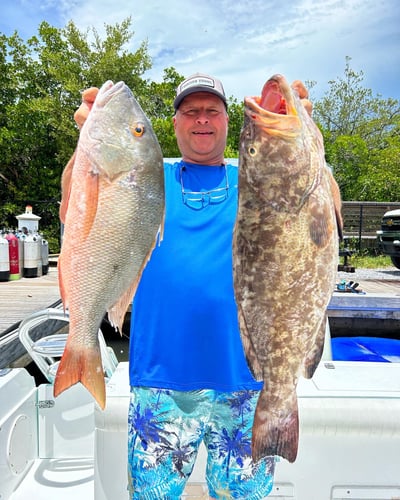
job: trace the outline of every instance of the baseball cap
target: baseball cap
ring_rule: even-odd
[[[176,111],[185,97],[196,92],[209,92],[219,97],[224,103],[226,108],[227,102],[223,86],[221,81],[209,75],[201,73],[196,73],[185,79],[178,87],[176,93],[176,97],[174,101],[174,107]]]

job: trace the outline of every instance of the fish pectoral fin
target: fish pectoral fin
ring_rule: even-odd
[[[82,234],[82,238],[85,239],[87,238],[92,228],[97,211],[99,191],[99,175],[88,168],[86,173],[86,177],[82,187],[84,191],[85,206],[83,214]]]
[[[79,382],[89,391],[102,409],[105,409],[105,382],[100,350],[100,346],[92,347],[80,346],[72,349],[67,343],[59,365],[54,383],[54,387],[53,391],[55,398],[64,391]]]
[[[68,208],[69,201],[71,189],[71,185],[72,173],[75,162],[76,154],[76,150],[67,164],[64,169],[62,174],[61,185],[62,197],[59,212],[59,216],[62,223],[65,223],[66,215]]]
[[[327,245],[331,238],[333,233],[336,229],[332,220],[331,209],[328,204],[321,207],[321,204],[315,195],[311,195],[309,201],[309,213],[310,217],[309,222],[309,231],[310,237],[314,244],[320,248],[322,248]]]
[[[275,412],[267,392],[264,388],[260,394],[255,413],[252,431],[252,457],[254,462],[268,456],[280,456],[292,463],[296,460],[298,450],[299,432],[299,427],[298,408],[296,394],[294,389],[294,398],[290,400],[289,410],[286,414],[281,411]]]

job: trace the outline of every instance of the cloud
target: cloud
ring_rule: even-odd
[[[386,97],[400,98],[398,82],[400,27],[400,5],[397,0],[293,0],[289,2],[274,0],[204,0],[200,2],[193,0],[147,0],[139,2],[128,2],[122,0],[48,0],[3,0],[0,30],[15,28],[24,36],[34,34],[40,21],[45,20],[58,27],[62,27],[71,19],[83,32],[93,25],[102,37],[105,33],[104,24],[113,25],[132,15],[134,36],[131,49],[136,50],[143,40],[148,40],[149,53],[153,61],[153,67],[145,76],[161,82],[164,68],[172,66],[185,76],[198,71],[210,72],[223,80],[227,94],[242,99],[244,95],[259,93],[265,80],[274,73],[281,72],[290,80],[296,78],[318,82],[313,91],[317,99],[327,90],[328,82],[344,75],[346,56],[351,57],[351,67],[357,72],[364,71],[364,85]]]

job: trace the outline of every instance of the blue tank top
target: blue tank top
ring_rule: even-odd
[[[130,340],[130,386],[142,386],[180,390],[214,389],[220,391],[233,391],[245,389],[261,389],[261,384],[255,381],[248,368],[241,343],[233,287],[232,262],[232,237],[237,207],[237,187],[238,169],[234,166],[204,166],[180,162],[173,164],[165,164],[166,211],[163,241],[156,246],[144,271],[132,305]]]

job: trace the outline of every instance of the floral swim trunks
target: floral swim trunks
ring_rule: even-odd
[[[206,478],[210,497],[217,499],[236,499],[257,500],[265,498],[272,489],[275,464],[275,457],[268,457],[254,464],[251,458],[251,431],[255,406],[259,395],[259,391],[219,392],[212,390],[204,390],[184,392],[171,390],[133,387],[131,393],[128,423],[128,471],[130,498],[144,500],[176,500],[180,499],[195,462],[200,443],[204,442],[208,455],[206,471]]]

